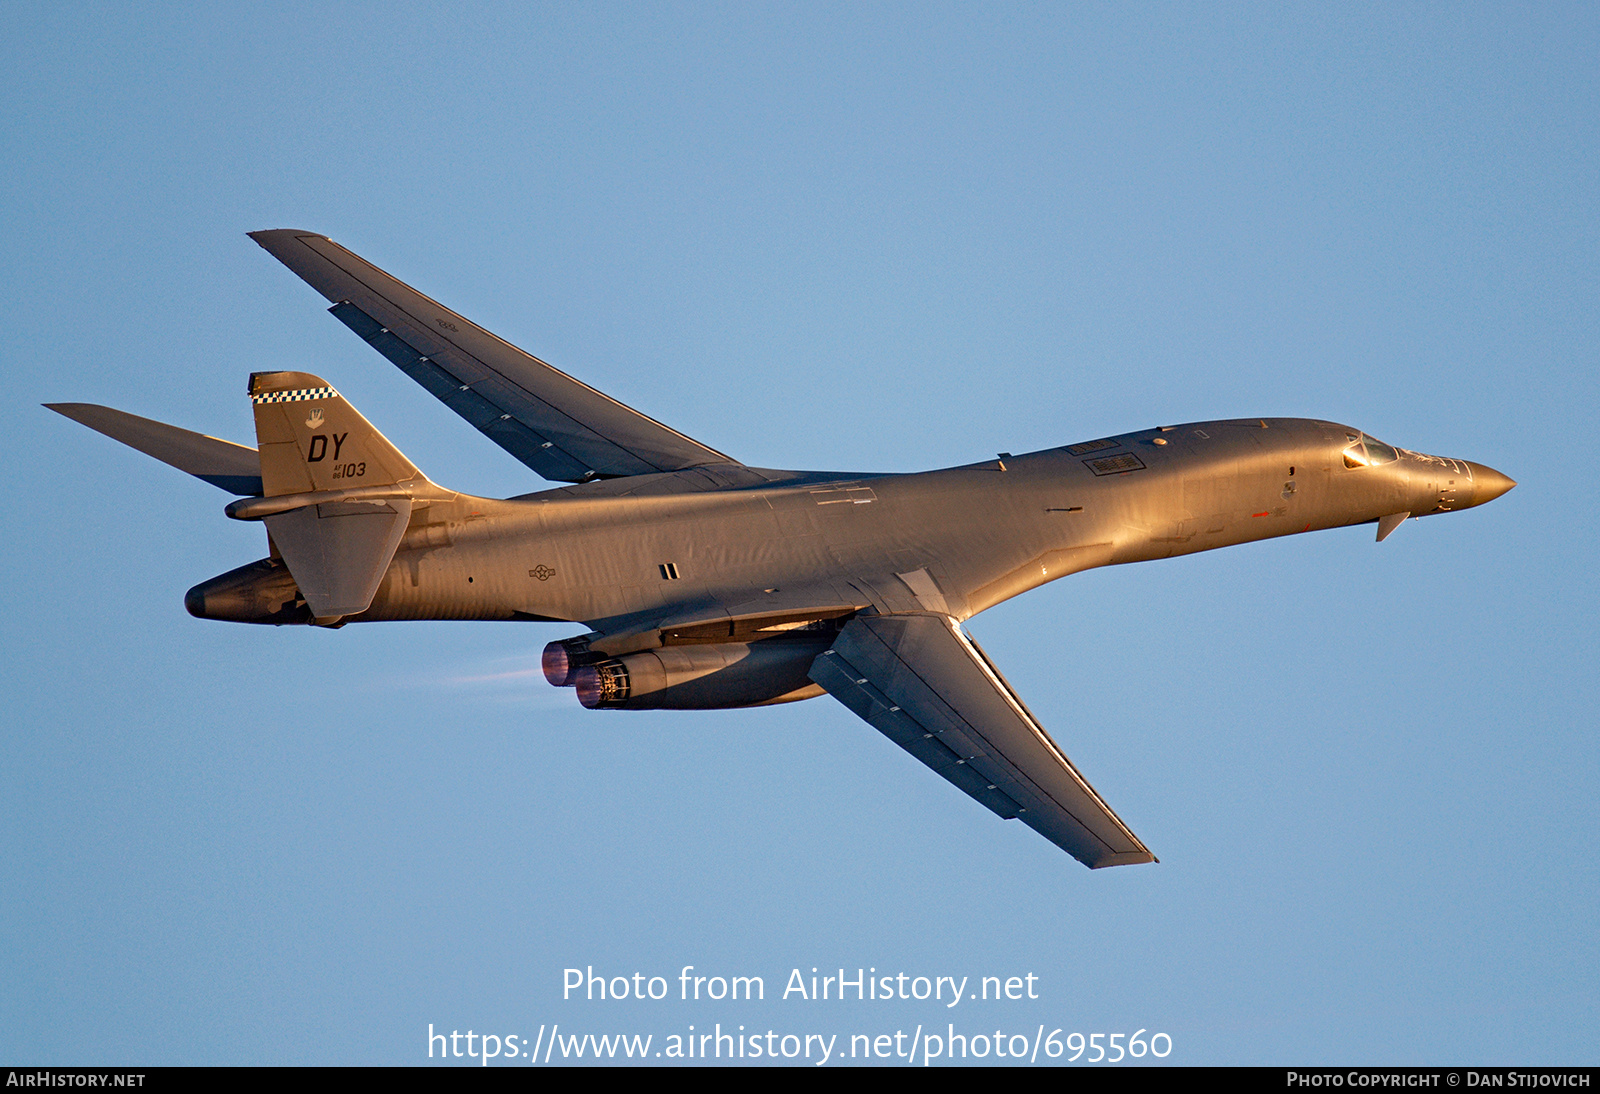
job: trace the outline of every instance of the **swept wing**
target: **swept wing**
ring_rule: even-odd
[[[250,233],[255,241],[334,304],[330,311],[403,371],[500,446],[544,478],[570,483],[739,462],[639,413],[497,337],[403,283],[324,236],[299,230],[282,229]]]
[[[908,752],[1000,816],[1019,819],[1091,868],[1155,861],[1153,855],[1091,787],[1020,700],[981,650],[948,616],[930,614],[858,616],[842,629],[833,647],[816,659],[809,677]]]

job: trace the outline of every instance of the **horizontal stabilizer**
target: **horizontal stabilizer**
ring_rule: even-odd
[[[282,229],[250,233],[251,238],[335,305],[329,311],[414,380],[525,465],[549,480],[573,482],[647,474],[738,462],[642,414],[506,342],[398,280],[324,236],[297,230]]]
[[[263,493],[259,456],[255,449],[95,404],[58,403],[42,405],[86,426],[235,495],[254,496]]]
[[[1018,818],[1090,868],[1155,861],[1154,856],[1089,785],[972,640],[948,617],[936,613],[886,616],[858,616],[842,629],[833,647],[814,662],[810,678],[923,763],[1004,818]]]
[[[410,498],[315,505],[266,517],[265,524],[312,613],[319,622],[360,613],[368,609],[409,523],[412,506]]]

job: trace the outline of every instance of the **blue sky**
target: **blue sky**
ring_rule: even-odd
[[[926,1026],[1170,1034],[1176,1063],[1596,1063],[1600,979],[1594,529],[1584,485],[1597,397],[1600,20],[1592,6],[473,5],[69,6],[11,3],[0,14],[0,286],[12,320],[3,344],[5,728],[0,746],[0,1063],[423,1063],[427,1029],[675,1034],[716,1025],[850,1036]],[[968,625],[1068,753],[1163,862],[1090,874],[1022,826],[998,822],[829,699],[742,713],[589,713],[537,676],[538,650],[575,627],[420,623],[324,630],[233,627],[186,616],[187,587],[265,553],[259,529],[224,519],[225,495],[38,408],[45,401],[93,401],[249,442],[248,372],[297,368],[327,377],[436,482],[503,497],[541,484],[325,315],[322,300],[243,236],[269,226],[321,231],[531,352],[747,464],[916,471],[1171,422],[1258,415],[1330,417],[1404,447],[1483,462],[1520,481],[1492,506],[1406,525],[1380,546],[1360,527],[1075,576],[986,612]],[[1038,978],[1037,1001],[825,1004],[776,999],[792,968]],[[562,1000],[563,968],[764,976],[769,999],[755,1004]]]

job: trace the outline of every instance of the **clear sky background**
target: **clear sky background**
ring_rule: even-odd
[[[687,1027],[849,1035],[955,1024],[957,1032],[1167,1032],[1180,1063],[1596,1063],[1600,1041],[1600,780],[1595,659],[1600,17],[1593,5],[233,5],[10,4],[0,9],[0,295],[8,312],[0,425],[5,711],[0,739],[0,1063],[415,1063],[426,1059],[426,1030],[684,1033]],[[538,675],[538,651],[575,626],[425,623],[273,630],[190,619],[181,601],[188,586],[266,553],[260,528],[224,519],[226,495],[39,408],[44,401],[95,401],[249,443],[248,372],[293,368],[326,376],[436,482],[504,497],[542,484],[323,313],[324,301],[243,235],[272,226],[320,231],[556,366],[748,464],[917,471],[1191,419],[1272,415],[1332,418],[1408,448],[1488,463],[1521,483],[1488,507],[1407,524],[1380,546],[1364,526],[1074,576],[989,611],[968,625],[1041,719],[1162,864],[1089,872],[1020,824],[999,822],[828,698],[753,712],[590,713]],[[791,968],[1038,978],[1039,1000],[939,1004],[778,1000]],[[762,1004],[562,1002],[563,968],[613,973],[763,975]]]

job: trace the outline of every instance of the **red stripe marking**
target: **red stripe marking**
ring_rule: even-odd
[[[1263,512],[1252,514],[1252,517],[1263,517],[1269,515],[1269,511],[1263,511]]]

